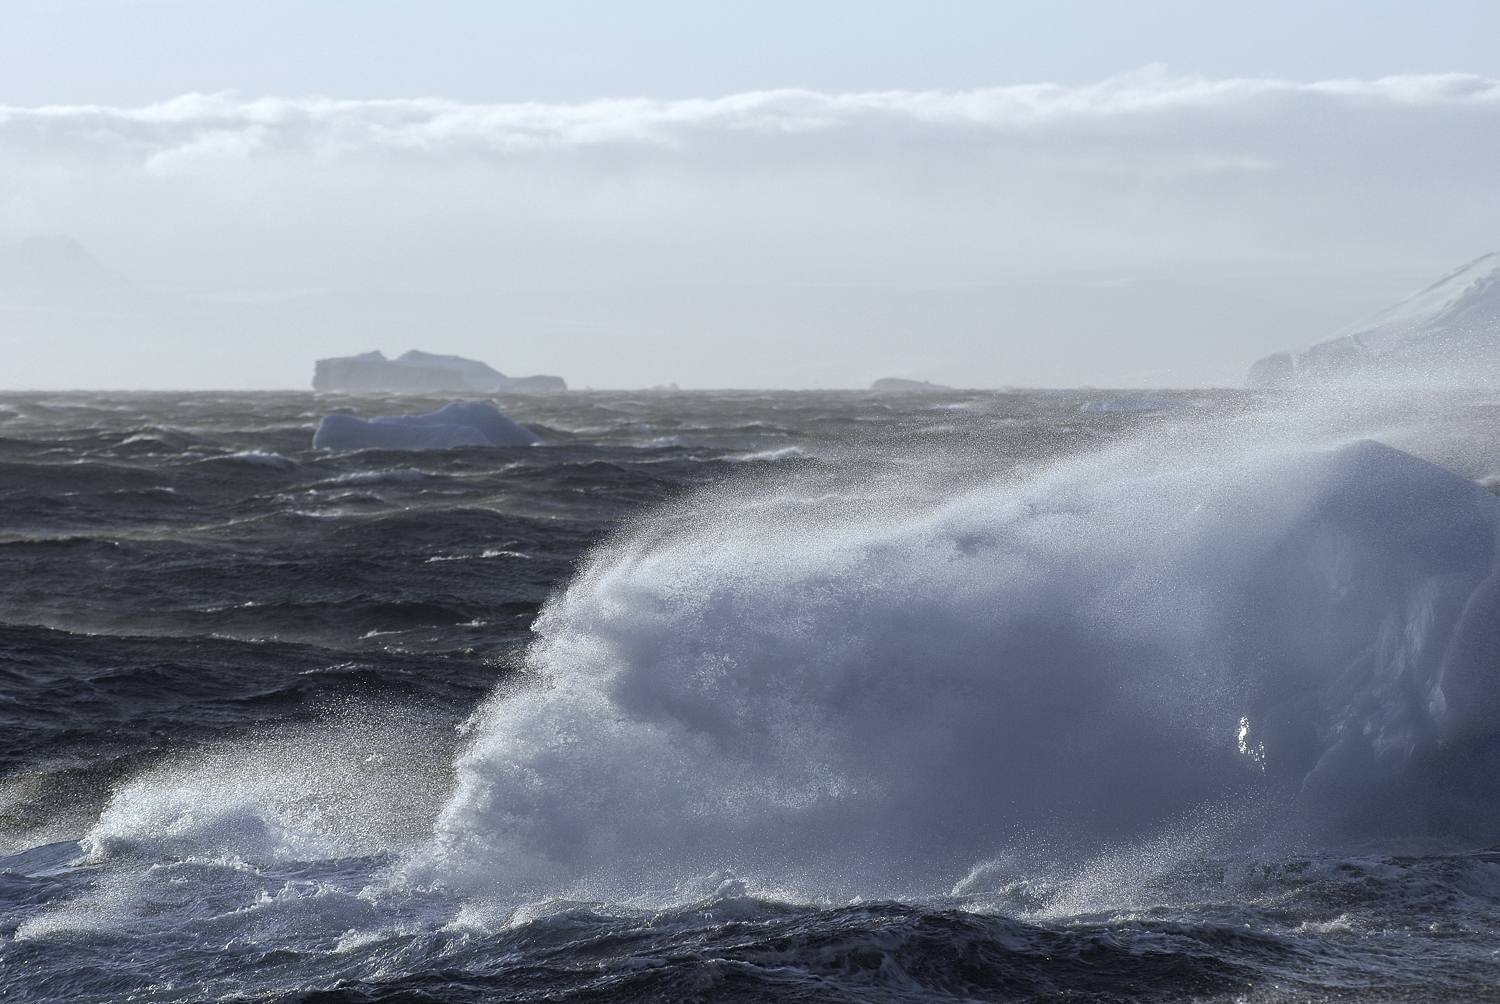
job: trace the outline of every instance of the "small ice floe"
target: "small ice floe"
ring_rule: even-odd
[[[535,433],[506,416],[486,401],[453,402],[427,414],[386,416],[367,419],[347,414],[332,414],[322,418],[313,440],[313,448],[332,450],[387,449],[392,450],[442,450],[463,447],[511,447],[539,445],[542,441]]]

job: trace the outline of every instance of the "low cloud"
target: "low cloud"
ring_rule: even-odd
[[[612,351],[613,373],[671,334],[685,383],[741,383],[755,331],[793,325],[770,307],[807,288],[956,290],[1022,281],[1177,280],[1228,291],[1290,332],[1213,329],[1166,291],[1141,308],[1130,337],[1203,353],[1181,380],[1220,379],[1264,348],[1312,336],[1500,243],[1500,81],[1459,73],[1316,81],[1190,78],[1151,68],[1086,86],[1040,84],[961,91],[822,92],[786,88],[688,100],[612,99],[576,103],[476,104],[429,98],[357,100],[193,94],[146,106],[0,106],[0,243],[35,233],[70,233],[125,275],[267,291],[411,289],[432,324],[482,333],[498,308],[463,296],[530,296],[526,325],[550,325],[565,358],[538,351],[530,368],[577,372]],[[1079,345],[1113,306],[1079,317],[1071,349],[1045,337],[1050,298],[946,292],[930,316],[951,316],[950,354],[919,374],[941,379],[968,365],[965,343],[995,340],[994,380],[1104,380],[1127,364],[1152,375],[1178,362],[1138,357],[1123,333],[1101,349],[1087,373],[1077,366]],[[890,360],[902,356],[894,309],[827,297],[798,300],[794,344],[841,359],[882,323]],[[317,343],[318,316],[310,313],[295,348],[305,354],[363,348],[370,319],[342,320],[342,341]],[[696,290],[603,299],[576,290]],[[806,381],[836,379],[832,362]]]
[[[1443,116],[1492,125],[1500,115],[1500,81],[1460,73],[1301,83],[1271,79],[1211,79],[1173,76],[1160,69],[1150,69],[1086,86],[1024,85],[956,92],[906,91],[836,94],[786,88],[688,100],[611,99],[571,104],[469,104],[436,99],[346,100],[195,94],[136,108],[95,105],[0,108],[0,143],[8,150],[63,156],[110,156],[148,168],[227,159],[250,160],[291,153],[327,159],[391,155],[431,158],[475,157],[505,160],[596,149],[661,151],[688,158],[726,143],[740,151],[812,142],[858,148],[919,140],[960,146],[1164,142],[1169,152],[1239,143],[1247,150],[1238,156],[1263,165],[1265,150],[1281,151],[1311,123],[1337,125],[1337,132],[1400,141],[1395,125]]]

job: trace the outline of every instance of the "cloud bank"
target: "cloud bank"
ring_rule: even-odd
[[[955,92],[905,91],[840,94],[786,88],[691,100],[612,99],[573,104],[468,104],[429,98],[382,100],[245,98],[232,93],[192,94],[135,109],[97,105],[21,108],[0,106],[0,140],[9,148],[76,156],[106,155],[155,169],[214,159],[248,159],[291,153],[329,159],[384,154],[505,159],[598,148],[651,149],[689,156],[719,143],[766,145],[811,137],[831,142],[887,142],[918,138],[963,143],[1027,143],[1092,138],[1116,142],[1175,135],[1177,148],[1233,141],[1277,145],[1278,125],[1338,120],[1358,128],[1449,114],[1487,122],[1500,113],[1500,81],[1461,73],[1302,83],[1284,80],[1177,77],[1150,70],[1081,87],[1038,84]],[[1205,130],[1196,137],[1182,133],[1190,125]]]
[[[1317,300],[1317,322],[1379,301],[1385,293],[1344,297],[1336,290],[1367,275],[1412,282],[1500,244],[1500,197],[1493,180],[1500,153],[1500,80],[1458,73],[1315,81],[1186,77],[1153,68],[1085,86],[1040,84],[957,91],[835,93],[784,88],[689,100],[613,99],[567,104],[471,104],[432,98],[357,100],[193,94],[139,107],[80,105],[0,108],[0,239],[70,232],[129,275],[276,288],[393,286],[477,291],[822,286],[901,288],[983,285],[1088,272],[1092,279],[1158,277],[1234,283],[1249,275],[1290,276],[1298,310]],[[563,357],[527,359],[529,369],[565,372],[576,340],[584,359],[602,358],[586,333],[612,324],[636,350],[663,327],[703,342],[684,382],[734,383],[743,351],[715,320],[746,303],[703,294],[692,317],[611,313],[605,318],[543,310]],[[961,367],[964,345],[1005,345],[1005,375],[1054,383],[1071,373],[1063,359],[1044,361],[1045,309],[1025,307],[1025,333],[1008,324],[1001,305],[966,311],[948,357],[922,372],[939,379]],[[1204,335],[1184,316],[1171,351],[1197,346],[1207,361],[1196,373],[1229,373],[1265,345],[1288,343],[1273,331],[1258,345]],[[830,309],[802,322],[825,352],[847,354],[860,336]],[[1104,346],[1097,367],[1075,378],[1099,382],[1134,359]],[[364,348],[332,337],[318,351]],[[1170,313],[1152,309],[1150,325],[1173,324]],[[973,318],[1000,313],[979,331]]]

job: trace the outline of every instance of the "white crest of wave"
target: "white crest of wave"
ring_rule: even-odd
[[[627,901],[719,869],[810,896],[901,895],[950,888],[977,862],[1043,843],[1084,863],[1106,845],[1158,833],[1209,806],[1267,805],[1254,829],[1365,835],[1381,829],[1495,833],[1487,786],[1459,783],[1487,747],[1466,742],[1493,705],[1490,664],[1500,611],[1495,575],[1500,501],[1466,478],[1376,441],[1281,450],[1256,439],[1228,447],[1222,437],[1194,451],[1163,437],[1060,463],[1031,477],[981,481],[956,493],[903,467],[889,485],[821,470],[747,483],[692,499],[620,533],[541,614],[527,662],[539,683],[498,694],[478,715],[431,849],[412,866],[414,877],[521,897],[556,895]]]
[[[420,841],[443,795],[449,742],[440,723],[424,721],[420,712],[352,707],[324,715],[316,724],[287,725],[169,760],[120,785],[81,845],[95,863],[141,856],[149,860],[201,858],[258,863],[286,860],[315,860],[404,849]]]

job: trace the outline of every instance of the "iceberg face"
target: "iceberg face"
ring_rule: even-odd
[[[510,447],[540,445],[541,441],[533,432],[510,419],[493,406],[484,402],[455,402],[429,413],[418,415],[386,416],[369,419],[340,414],[324,416],[312,440],[314,448],[341,451],[371,449],[407,450],[439,450],[463,447]]]
[[[1246,379],[1251,387],[1267,388],[1348,383],[1400,384],[1423,383],[1465,386],[1500,385],[1500,252],[1476,259],[1366,322],[1301,353],[1277,353],[1255,362]]]
[[[509,377],[482,362],[461,357],[410,350],[392,361],[377,350],[353,356],[318,360],[315,367],[313,389],[328,392],[373,393],[538,393],[564,391],[567,384],[560,378],[551,376]]]

